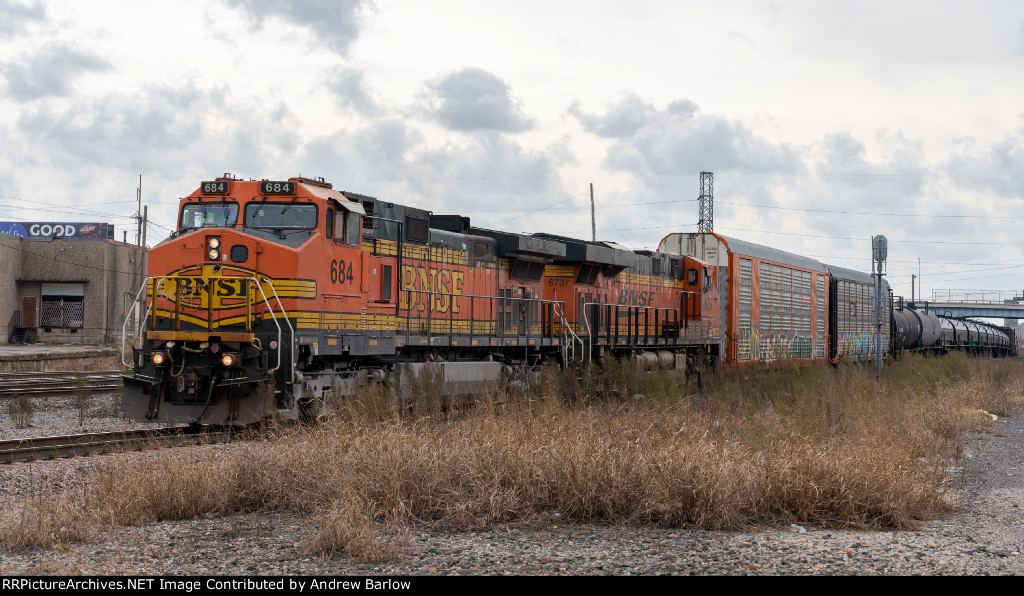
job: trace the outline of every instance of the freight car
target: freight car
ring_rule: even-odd
[[[725,322],[721,340],[726,361],[740,363],[777,360],[826,361],[829,297],[829,273],[825,266],[811,258],[711,233],[672,233],[663,238],[659,246],[660,252],[687,258],[697,258],[717,267],[718,286],[725,289],[721,294],[726,297],[720,304],[719,318]]]
[[[983,323],[954,319],[923,310],[903,307],[902,299],[894,300],[888,283],[882,278],[882,312],[880,327],[875,308],[873,275],[831,265],[825,265],[811,258],[708,232],[704,233],[670,233],[662,239],[658,250],[666,254],[695,257],[717,267],[718,285],[723,289],[720,316],[725,323],[721,340],[726,361],[732,363],[769,362],[780,359],[811,362],[825,360],[832,362],[874,360],[876,351],[876,338],[881,335],[883,358],[895,352],[914,351],[933,353],[956,350],[999,356],[1016,354],[1013,330]]]
[[[877,352],[876,338],[880,336],[882,341],[881,349],[884,358],[890,353],[891,325],[891,291],[887,281],[882,279],[882,295],[881,322],[880,327],[875,302],[875,278],[871,275],[832,265],[824,265],[829,273],[829,357],[832,362],[873,360]]]
[[[125,374],[122,410],[135,420],[216,424],[246,424],[270,417],[297,418],[323,414],[331,398],[351,395],[363,382],[396,382],[401,394],[419,376],[430,370],[448,396],[473,395],[491,389],[501,378],[532,377],[542,364],[631,354],[673,366],[720,356],[720,280],[713,265],[697,257],[630,251],[611,243],[582,241],[553,235],[522,235],[473,227],[467,217],[443,215],[358,194],[338,191],[321,179],[294,178],[284,181],[244,181],[227,175],[202,184],[180,202],[177,230],[150,251],[148,277],[138,293],[137,315],[125,318],[124,353],[131,338],[131,374]],[[128,324],[138,323],[129,338]]]

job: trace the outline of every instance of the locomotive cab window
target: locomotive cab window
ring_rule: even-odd
[[[361,244],[362,227],[359,214],[355,213],[350,213],[348,219],[348,229],[346,235],[346,241],[350,244],[357,245]]]
[[[259,202],[246,205],[245,212],[245,227],[277,229],[314,229],[317,225],[317,206],[309,203],[299,203]]]
[[[183,206],[179,229],[222,227],[234,227],[237,222],[239,207],[236,202],[220,202],[216,203],[190,203]]]
[[[353,245],[360,245],[362,238],[362,229],[361,214],[353,210],[347,205],[343,205],[335,214],[334,219],[335,241]]]
[[[698,281],[698,270],[695,268],[691,268],[687,270],[687,277],[686,284],[692,286],[697,285]]]
[[[713,277],[708,269],[705,269],[704,278],[704,282],[703,287],[704,291],[709,291],[713,289]]]

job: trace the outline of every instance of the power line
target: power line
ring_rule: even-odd
[[[863,241],[868,239],[868,236],[860,237],[851,237],[818,235],[802,233],[796,233],[738,228],[725,227],[724,229],[756,233],[803,237],[808,238],[836,239],[843,240],[854,240]],[[986,242],[965,242],[943,241],[911,240],[890,240],[890,243],[938,244],[941,245],[974,245],[997,246],[1024,246],[1024,243]],[[660,226],[663,227],[675,227],[673,226]],[[648,229],[646,228],[634,228],[637,229]]]
[[[977,215],[922,214],[907,213],[864,212],[790,207],[757,204],[737,203],[725,201],[719,201],[719,204],[723,204],[747,207],[792,211],[829,214],[854,215],[858,215],[888,217],[911,217],[934,218],[973,219],[1024,219],[1024,216],[995,215],[997,216]]]
[[[543,211],[547,210],[576,198],[587,193],[582,193],[576,195],[570,196],[561,201],[548,206],[539,208],[535,210],[513,217],[508,218],[494,222],[490,222],[483,225],[492,226],[516,219],[517,219]]]

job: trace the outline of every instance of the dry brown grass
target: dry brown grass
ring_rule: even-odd
[[[943,359],[915,359],[887,368],[885,385],[877,386],[869,366],[721,370],[698,395],[674,373],[641,374],[629,363],[563,376],[546,371],[539,387],[511,387],[512,395],[482,397],[473,409],[444,409],[435,395],[417,393],[400,413],[387,387],[374,384],[319,426],[281,427],[272,439],[192,452],[176,451],[154,460],[102,462],[78,493],[54,499],[31,499],[0,523],[0,542],[6,548],[27,548],[83,539],[98,528],[221,514],[285,510],[307,516],[312,523],[308,551],[374,561],[393,559],[408,545],[407,526],[467,529],[558,517],[568,522],[647,523],[708,529],[733,529],[762,524],[799,522],[833,526],[908,528],[918,520],[944,515],[956,507],[946,469],[960,450],[965,432],[992,424],[979,410],[1005,415],[1024,390],[1021,362],[995,362],[950,355]]]

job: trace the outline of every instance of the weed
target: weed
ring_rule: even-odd
[[[970,431],[991,428],[991,420],[977,411],[1008,411],[1024,388],[1024,368],[966,357],[947,364],[936,358],[909,357],[886,368],[882,385],[875,382],[873,367],[849,363],[836,367],[730,367],[708,374],[698,402],[687,398],[683,371],[643,370],[630,361],[571,367],[566,374],[545,368],[534,383],[503,382],[504,394],[479,396],[473,406],[446,412],[435,371],[405,378],[400,391],[395,383],[359,383],[323,424],[280,428],[269,440],[237,443],[193,454],[181,452],[139,460],[113,460],[92,471],[84,488],[70,497],[27,501],[0,520],[0,539],[6,547],[27,548],[80,539],[100,527],[229,514],[285,511],[308,517],[312,528],[305,550],[325,555],[342,554],[364,562],[392,560],[407,549],[409,525],[466,530],[541,518],[556,510],[567,523],[656,523],[664,526],[720,529],[793,522],[839,526],[900,529],[952,512],[950,465]]]
[[[79,422],[80,426],[84,425],[84,420],[92,401],[92,390],[88,387],[84,378],[81,373],[76,373],[75,378],[74,405],[79,415]]]
[[[11,419],[17,428],[22,429],[30,426],[35,412],[35,408],[29,396],[14,392],[8,406],[8,412]]]

